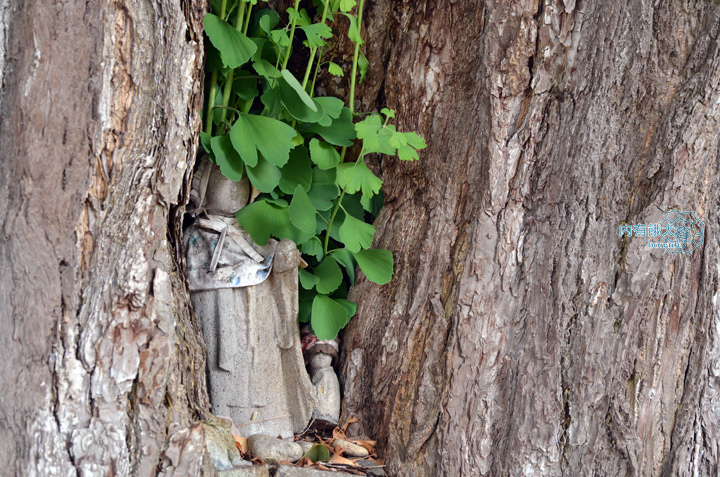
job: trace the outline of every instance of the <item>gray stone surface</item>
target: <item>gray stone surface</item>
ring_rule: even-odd
[[[215,473],[216,477],[269,477],[270,475],[268,470],[266,466],[262,465],[258,466],[255,466],[239,468],[236,468],[228,470],[218,471]]]
[[[271,464],[286,461],[294,462],[300,459],[303,454],[302,447],[297,443],[286,440],[279,439],[268,435],[256,434],[248,438],[248,450],[251,455]]]
[[[351,457],[369,457],[369,451],[365,448],[361,446],[345,440],[339,439],[335,439],[332,443],[336,449],[343,448],[345,449],[344,455]]]
[[[341,398],[340,389],[338,379],[332,367],[328,366],[320,369],[310,369],[312,383],[315,387],[317,395],[317,402],[316,406],[315,417],[333,423],[337,423],[340,414]],[[315,358],[322,355],[318,354]]]
[[[312,359],[309,365],[312,370],[318,370],[324,368],[330,367],[332,364],[332,356],[328,354],[322,353],[317,353]]]
[[[297,318],[298,306],[298,285],[297,268],[301,255],[292,241],[282,240],[275,249],[272,243],[263,248],[249,241],[252,248],[265,257],[274,253],[273,267],[267,279],[258,285],[241,288],[196,291],[191,293],[193,308],[199,319],[207,347],[207,379],[213,414],[230,416],[241,435],[246,437],[256,434],[290,437],[304,430],[315,408],[316,392],[305,369],[301,348]],[[220,178],[213,172],[210,176],[205,205],[215,213],[232,217],[232,213],[248,201],[241,184]],[[229,268],[232,264],[223,262],[225,256],[243,252],[230,240],[226,240],[218,264]],[[207,256],[208,265],[213,252],[208,245]]]
[[[368,476],[373,477],[384,477],[387,475],[384,471],[383,467],[381,467],[376,463],[368,459],[361,459],[355,462],[365,468],[361,469],[366,472]]]
[[[231,433],[231,421],[213,415],[209,420],[203,422],[203,426],[205,437],[205,444],[214,467],[218,470],[225,470],[240,466],[251,465],[251,463],[246,461],[242,458]]]
[[[303,455],[309,451],[315,444],[314,442],[302,441],[296,441],[297,444],[302,448],[303,454]]]
[[[279,466],[275,475],[275,477],[353,477],[352,474],[341,472],[322,471],[317,469],[286,466]]]
[[[207,187],[205,193],[203,206],[209,213],[223,215],[228,215],[233,214],[247,204],[249,197],[250,185],[246,176],[240,181],[235,182],[228,179],[223,176],[218,167],[208,162],[210,169]],[[202,181],[201,173],[196,176]]]

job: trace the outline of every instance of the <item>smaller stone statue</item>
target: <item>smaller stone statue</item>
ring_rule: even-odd
[[[318,353],[311,360],[309,366],[311,379],[313,384],[317,390],[317,405],[314,417],[333,426],[337,424],[340,412],[341,399],[338,379],[332,366],[332,356],[322,353]]]
[[[336,339],[323,341],[319,340],[315,335],[311,334],[307,326],[302,329],[302,343],[305,361],[308,367],[311,380],[317,391],[317,401],[316,408],[313,414],[313,422],[315,427],[333,428],[337,425],[340,413],[341,399],[339,381],[332,365],[338,359],[339,345]]]

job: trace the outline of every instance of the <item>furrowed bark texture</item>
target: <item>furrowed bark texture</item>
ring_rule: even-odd
[[[179,252],[181,215],[188,193],[188,173],[194,161],[202,95],[202,3],[182,0],[132,0],[125,2],[0,2],[0,68],[3,77],[0,104],[0,309],[2,363],[0,367],[0,465],[3,475],[143,475],[202,475],[205,467],[202,426],[192,423],[205,415],[208,405],[204,383],[204,344],[191,312]]]
[[[351,293],[360,306],[344,335],[344,414],[359,416],[363,433],[379,438],[391,476],[556,475],[717,475],[720,470],[720,372],[719,233],[720,5],[709,1],[501,1],[422,1],[370,2],[367,13],[370,56],[375,62],[360,95],[364,111],[382,103],[397,110],[401,130],[418,129],[430,144],[417,164],[384,159],[380,165],[387,202],[377,221],[376,246],[394,251],[396,273],[392,282],[382,288],[363,280]],[[660,223],[671,209],[694,212],[705,224],[705,243],[689,255],[648,248],[648,238],[619,236],[619,225]]]

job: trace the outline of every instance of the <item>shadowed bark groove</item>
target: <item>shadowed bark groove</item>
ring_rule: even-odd
[[[360,308],[344,334],[344,414],[359,416],[361,431],[380,439],[391,475],[718,475],[720,458],[720,309],[718,305],[720,172],[719,148],[720,104],[720,6],[713,2],[530,1],[488,2],[436,0],[370,3],[368,31],[379,33],[372,41],[390,45],[388,64],[368,72],[364,111],[382,96],[403,122],[400,128],[420,130],[430,144],[417,165],[384,159],[380,165],[387,202],[377,221],[376,246],[395,251],[396,276],[383,288],[362,280],[352,293]],[[648,248],[646,238],[618,236],[619,225],[661,223],[668,210],[692,211],[705,222],[705,243],[689,255]]]
[[[17,2],[0,4],[2,91],[0,98],[0,264],[0,346],[4,352],[0,373],[0,465],[4,475],[202,475],[205,469],[202,427],[193,423],[207,413],[208,405],[204,382],[204,346],[190,308],[180,252],[180,219],[188,192],[188,174],[194,161],[202,96],[202,52],[201,21],[204,5],[196,1],[124,2]]]

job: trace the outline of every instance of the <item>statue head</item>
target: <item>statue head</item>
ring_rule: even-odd
[[[232,215],[247,204],[249,197],[250,186],[247,177],[243,177],[242,180],[236,182],[223,176],[218,166],[212,165],[205,194],[204,207],[210,214],[227,215]]]
[[[277,246],[274,259],[273,270],[278,273],[284,273],[298,267],[300,262],[301,254],[292,240],[286,238],[280,241]]]

